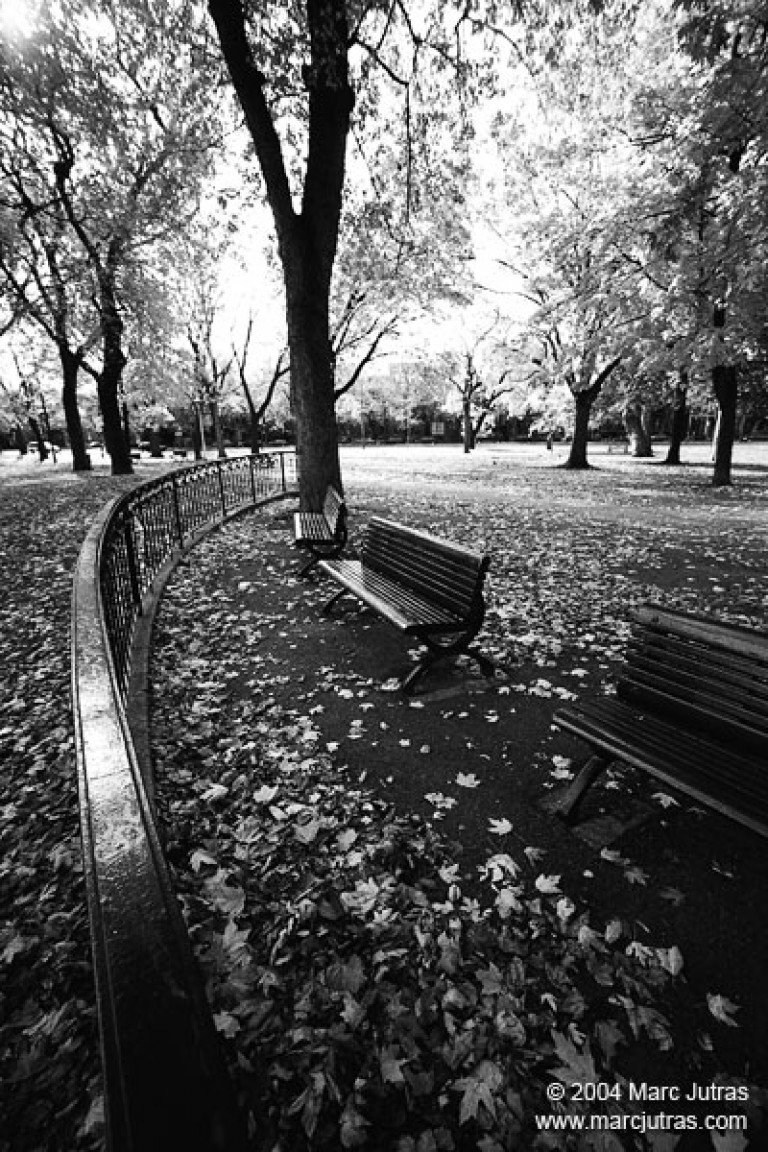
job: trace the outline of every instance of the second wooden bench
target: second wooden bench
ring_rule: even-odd
[[[303,578],[322,558],[331,559],[340,555],[347,543],[347,510],[342,495],[332,486],[328,486],[321,512],[301,511],[294,514],[294,542],[296,546],[308,549],[311,556],[300,569],[298,575]]]
[[[427,669],[440,660],[468,652],[488,676],[495,668],[491,660],[468,647],[482,626],[485,610],[482,588],[490,560],[487,556],[415,529],[381,518],[374,518],[364,527],[359,559],[321,560],[320,569],[342,587],[326,604],[323,611],[329,612],[336,601],[346,593],[352,594],[402,632],[414,636],[427,648],[427,652],[400,683],[400,687],[408,694]]]
[[[584,794],[611,761],[617,760],[645,771],[663,784],[768,837],[768,634],[650,605],[637,609],[624,673],[617,686],[617,696],[558,711],[553,721],[591,746],[593,752],[559,804],[559,815],[573,821]]]

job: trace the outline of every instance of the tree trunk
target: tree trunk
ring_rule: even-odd
[[[208,0],[208,7],[255,148],[274,220],[285,283],[292,409],[296,420],[300,502],[303,509],[320,509],[329,483],[342,489],[335,410],[333,357],[328,320],[331,279],[336,253],[344,183],[346,144],[354,98],[348,68],[349,33],[346,0],[307,0],[305,9],[309,57],[300,70],[308,104],[306,160],[300,213],[294,207],[288,174],[265,86],[269,81],[258,65],[246,28],[245,7],[240,0]]]
[[[204,459],[203,448],[203,438],[201,428],[201,420],[202,418],[199,406],[196,403],[193,407],[192,436],[193,453],[195,461],[201,461]]]
[[[306,282],[309,278],[304,274],[299,285],[287,284],[287,314],[290,355],[290,378],[291,406],[296,421],[300,503],[304,509],[321,509],[328,485],[342,490],[335,408],[333,362],[328,313],[328,293],[320,289],[316,294]],[[287,282],[294,278],[286,275]]]
[[[59,345],[58,349],[62,368],[63,379],[62,398],[67,434],[72,454],[72,467],[75,472],[91,470],[91,460],[87,452],[77,398],[77,386],[80,363],[79,357],[67,348]]]
[[[726,486],[731,484],[731,469],[732,455],[736,426],[736,415],[738,391],[737,370],[734,365],[716,365],[712,371],[714,392],[719,406],[718,431],[715,447],[713,478],[713,486]]]
[[[681,369],[675,387],[673,402],[672,422],[669,448],[664,463],[668,465],[680,465],[681,461],[680,454],[681,445],[686,436],[688,423],[687,395],[688,375],[686,369]]]
[[[249,440],[252,454],[258,454],[260,450],[260,426],[259,415],[246,382],[242,380],[243,386],[249,413]]]
[[[127,361],[122,349],[123,322],[119,314],[112,276],[106,273],[100,279],[100,311],[103,363],[98,382],[98,394],[103,423],[105,445],[111,460],[111,471],[113,475],[125,475],[134,474],[129,445],[125,435],[122,423],[119,397],[123,370]]]
[[[649,414],[646,408],[639,399],[634,399],[626,405],[624,413],[624,422],[630,446],[631,456],[639,458],[645,458],[653,456],[649,427]]]
[[[217,454],[220,459],[226,458],[226,451],[223,443],[223,439],[218,399],[211,400],[211,415],[214,434],[214,438],[217,448]]]
[[[573,436],[569,456],[564,467],[571,469],[586,469],[590,467],[587,457],[589,422],[592,405],[597,395],[592,388],[577,392],[574,397],[576,409]]]
[[[32,434],[37,443],[39,459],[42,462],[48,458],[49,452],[45,444],[44,438],[38,420],[30,414],[28,420]]]
[[[565,467],[571,469],[585,469],[590,467],[587,458],[589,423],[592,405],[597,398],[605,381],[620,363],[622,357],[616,356],[604,367],[589,387],[578,391],[569,383],[575,402],[576,409],[573,438],[569,455]]]
[[[469,400],[465,399],[462,405],[462,428],[463,450],[465,454],[469,453],[473,448],[472,425]]]

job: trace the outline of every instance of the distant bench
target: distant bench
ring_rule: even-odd
[[[325,496],[322,510],[318,512],[302,511],[295,513],[294,522],[294,542],[297,547],[305,548],[310,551],[310,558],[300,569],[298,575],[303,577],[322,559],[332,559],[340,555],[347,543],[347,511],[342,495],[332,486],[328,486]]]
[[[610,762],[616,759],[643,770],[670,787],[768,837],[768,634],[716,622],[711,619],[646,605],[636,611],[625,671],[617,686],[617,696],[558,711],[553,721],[590,745],[594,750],[558,806],[559,815],[572,822],[585,792]]]
[[[408,694],[418,680],[436,661],[468,652],[488,675],[494,670],[493,662],[468,647],[482,626],[485,610],[482,587],[489,564],[488,557],[423,532],[380,518],[374,518],[365,526],[358,560],[340,559],[321,560],[319,568],[343,587],[325,604],[324,611],[329,612],[333,604],[346,593],[351,593],[402,632],[416,637],[428,650],[399,685]]]

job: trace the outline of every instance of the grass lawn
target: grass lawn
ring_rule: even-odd
[[[371,514],[387,515],[491,553],[487,619],[479,643],[507,673],[489,685],[468,669],[437,674],[421,698],[408,703],[390,688],[410,659],[398,635],[354,606],[330,620],[319,612],[329,592],[320,581],[298,582],[286,508],[236,522],[200,545],[173,577],[161,609],[155,645],[153,740],[169,854],[245,1107],[259,1118],[258,1148],[462,1148],[570,1147],[569,1138],[537,1136],[533,1116],[546,1108],[545,1084],[601,1079],[678,1085],[747,1082],[750,1108],[760,1109],[768,1076],[764,977],[768,948],[763,900],[767,870],[763,840],[665,794],[636,774],[616,772],[589,802],[583,827],[565,831],[546,806],[585,750],[550,725],[559,702],[601,694],[622,660],[632,606],[648,599],[764,628],[768,445],[736,445],[733,488],[712,490],[707,448],[690,445],[680,469],[628,458],[595,445],[588,473],[561,471],[562,447],[485,445],[468,457],[455,447],[349,447],[341,453],[353,535]],[[629,1138],[596,1147],[711,1148],[704,1133]],[[747,1147],[742,1135],[731,1133],[729,1148]],[[765,1136],[752,1116],[755,1149]]]

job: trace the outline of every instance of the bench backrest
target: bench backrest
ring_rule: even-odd
[[[635,626],[624,675],[618,686],[619,695],[624,699],[681,720],[694,731],[715,735],[729,742],[735,750],[768,751],[768,634],[716,622],[704,617],[689,615],[647,605],[637,610],[634,616]]]
[[[463,619],[483,611],[482,586],[490,561],[488,557],[415,529],[380,518],[374,518],[365,526],[360,556],[366,566],[406,587],[431,603],[447,609]]]
[[[340,535],[344,530],[346,515],[346,506],[340,493],[332,486],[328,486],[323,505],[323,514],[331,532],[335,536]]]

